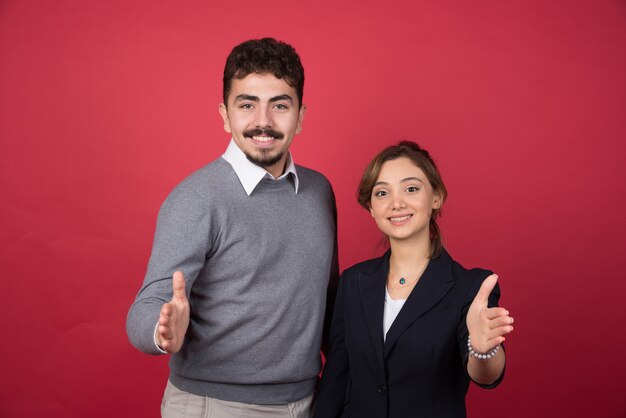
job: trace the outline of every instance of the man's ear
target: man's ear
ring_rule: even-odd
[[[299,116],[295,133],[298,134],[302,131],[302,125],[303,121],[306,111],[306,105],[303,104],[300,109],[299,112]]]
[[[226,105],[224,103],[220,103],[219,108],[219,112],[224,122],[224,130],[228,133],[232,133],[228,116],[228,113]]]

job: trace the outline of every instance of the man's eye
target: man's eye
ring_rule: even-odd
[[[275,106],[277,109],[284,110],[289,108],[285,105],[283,104],[277,104]]]
[[[245,109],[252,109],[254,105],[247,103],[240,105],[240,108]]]

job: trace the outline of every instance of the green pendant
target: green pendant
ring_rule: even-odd
[[[400,284],[403,285],[407,282],[406,281],[404,277],[401,277],[399,281]]]

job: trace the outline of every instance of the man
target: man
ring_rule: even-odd
[[[335,282],[337,274],[335,203],[330,184],[320,173],[294,164],[289,148],[295,134],[301,131],[306,108],[302,103],[304,71],[297,53],[290,45],[268,38],[244,42],[233,49],[226,62],[223,87],[224,101],[219,107],[225,130],[233,136],[223,156],[192,174],[170,193],[159,212],[153,248],[144,282],[128,315],[127,330],[131,342],[141,351],[152,354],[171,353],[170,374],[163,401],[162,412],[163,417],[307,417],[321,364],[319,353],[329,279]]]

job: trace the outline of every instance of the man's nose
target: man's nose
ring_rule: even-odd
[[[259,106],[255,116],[256,116],[255,121],[255,126],[260,127],[272,126],[272,120],[269,106]]]

